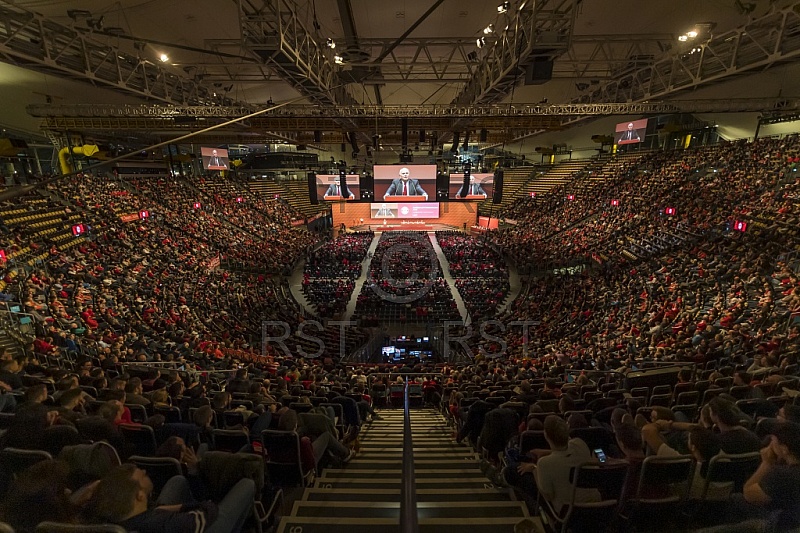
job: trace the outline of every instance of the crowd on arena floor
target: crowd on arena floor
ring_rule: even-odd
[[[448,262],[450,272],[455,281],[455,285],[472,319],[487,318],[493,317],[499,305],[503,303],[510,291],[508,270],[501,255],[475,238],[456,231],[436,231],[436,238]]]
[[[302,286],[304,293],[315,307],[319,316],[329,318],[345,310],[355,287],[355,280],[362,275],[361,263],[366,259],[368,249],[374,237],[373,232],[355,232],[341,235],[335,239],[327,242],[309,254],[305,262]]]
[[[442,269],[427,232],[396,232],[383,232],[371,260],[369,273],[358,297],[355,314],[363,320],[365,325],[376,325],[382,320],[397,322],[440,322],[446,320],[456,320],[460,318],[456,304],[447,281],[442,277]]]

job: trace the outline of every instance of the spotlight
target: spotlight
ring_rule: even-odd
[[[166,62],[170,59],[169,58],[165,53],[161,53],[163,54],[160,54],[159,58],[161,62]]]
[[[344,60],[342,56],[336,55],[334,57],[334,62],[339,65],[340,65],[344,64]]]
[[[489,24],[485,29],[484,27],[483,33],[489,35],[487,34],[491,34],[494,30],[494,26],[493,24]]]
[[[506,1],[501,4],[501,5],[497,6],[497,10],[498,14],[502,14],[507,12],[510,6],[510,2]]]
[[[483,37],[481,37],[476,40],[476,44],[478,48],[483,48],[486,44],[485,38]]]
[[[693,30],[686,33],[687,37],[693,39],[697,37],[699,33]]]
[[[326,44],[329,48],[334,49],[336,48],[336,44],[334,40],[332,38],[328,38],[326,42]]]
[[[685,42],[688,40],[688,36],[686,35],[680,35],[678,38],[679,41],[681,42]]]

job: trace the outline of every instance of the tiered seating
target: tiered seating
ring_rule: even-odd
[[[522,187],[526,184],[539,167],[518,167],[514,168],[504,169],[503,174],[503,202],[498,206],[493,205],[493,200],[491,195],[479,204],[479,211],[482,213],[489,213],[490,209],[496,211],[508,205],[515,199],[520,196]]]
[[[318,205],[311,205],[309,197],[308,186],[305,181],[290,180],[285,182],[287,192],[286,199],[294,208],[305,216],[310,217],[326,209],[326,205],[323,201]]]
[[[44,255],[43,267],[7,269],[2,293],[34,320],[33,364],[2,362],[0,464],[4,504],[0,518],[29,531],[44,517],[65,522],[108,521],[139,529],[113,512],[123,494],[108,473],[122,458],[147,469],[158,491],[186,465],[208,483],[209,499],[221,503],[231,488],[243,518],[253,505],[269,507],[277,487],[307,483],[314,473],[323,476],[282,525],[312,531],[337,525],[356,531],[366,530],[363,512],[390,526],[397,516],[392,475],[388,457],[371,458],[372,450],[397,444],[398,421],[388,421],[361,443],[363,460],[340,470],[355,455],[348,450],[372,408],[365,392],[382,401],[404,387],[396,379],[421,373],[425,382],[409,384],[415,401],[441,411],[454,427],[454,443],[436,415],[424,414],[415,421],[434,436],[415,433],[416,466],[422,528],[461,527],[495,533],[536,512],[552,524],[626,530],[650,529],[655,523],[670,531],[754,520],[758,530],[792,531],[798,527],[797,465],[800,326],[797,217],[800,186],[792,171],[800,164],[800,139],[788,136],[597,163],[569,184],[584,192],[568,203],[562,184],[534,204],[514,203],[517,229],[496,231],[493,243],[520,263],[535,260],[555,265],[578,264],[575,276],[554,268],[547,276],[531,276],[509,310],[501,314],[476,295],[470,313],[498,320],[487,328],[473,327],[463,358],[399,369],[365,365],[355,373],[336,359],[341,334],[348,354],[366,343],[365,330],[332,326],[295,330],[308,319],[290,298],[287,282],[261,274],[243,274],[206,265],[207,255],[241,245],[242,221],[214,198],[232,190],[210,191],[208,210],[186,211],[188,193],[174,182],[141,180],[128,184],[102,178],[66,179],[47,188],[56,198],[21,198],[27,211],[69,223],[79,219],[92,227],[91,239],[54,243],[50,233],[37,236],[13,205],[1,206],[3,250]],[[427,234],[385,233],[379,243],[356,312],[364,320],[438,322],[459,317]],[[458,234],[438,235],[454,276],[500,283],[500,258]],[[104,479],[82,514],[29,493],[45,480],[62,496],[99,477]],[[333,249],[308,265],[320,277],[351,282],[355,272]],[[294,432],[295,426],[307,434],[324,434],[324,454]],[[154,211],[151,219],[125,224],[119,217],[145,208]],[[212,504],[184,501],[198,518],[214,516]],[[66,450],[67,467],[48,461],[69,445],[95,446]],[[560,473],[547,468],[568,455],[576,464]],[[558,475],[558,490],[534,480],[534,457],[539,480]],[[198,461],[194,450],[201,442],[215,452]],[[252,257],[261,261],[278,252],[269,244]],[[512,503],[497,486],[509,485],[518,496]],[[749,223],[746,232],[734,231],[736,220]],[[547,457],[551,445],[569,453]],[[92,457],[92,468],[82,468],[81,457]],[[297,420],[297,411],[322,418]],[[592,450],[612,458],[602,465]],[[342,504],[343,492],[358,499]],[[445,461],[429,470],[425,461]],[[168,483],[188,490],[184,480]],[[447,488],[444,496],[426,488]],[[253,481],[270,485],[258,492]],[[374,490],[380,480],[391,489]],[[427,498],[449,500],[434,506]]]

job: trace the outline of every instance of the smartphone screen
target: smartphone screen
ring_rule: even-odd
[[[603,450],[604,449],[599,448],[594,450],[594,452],[598,459],[601,463],[605,463],[607,458]]]

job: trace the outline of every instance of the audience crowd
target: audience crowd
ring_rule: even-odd
[[[517,225],[490,233],[491,247],[450,231],[436,235],[472,318],[496,320],[485,330],[451,331],[451,358],[440,364],[410,362],[404,369],[365,365],[356,369],[338,361],[333,346],[351,353],[368,338],[364,329],[325,327],[320,357],[317,343],[295,331],[308,317],[291,297],[287,283],[274,275],[309,253],[303,286],[321,316],[333,316],[346,306],[373,235],[349,233],[309,254],[315,235],[291,228],[292,209],[204,179],[186,180],[155,178],[126,181],[88,175],[63,180],[0,206],[0,241],[7,255],[0,296],[23,317],[13,336],[24,344],[0,352],[0,492],[0,519],[23,533],[45,520],[77,524],[116,523],[132,531],[240,531],[254,528],[258,508],[270,506],[277,487],[305,483],[325,466],[349,463],[359,447],[359,430],[386,404],[388,385],[416,372],[422,377],[425,401],[452,421],[455,440],[475,446],[493,483],[510,486],[552,525],[569,517],[575,530],[598,530],[590,509],[616,494],[614,511],[602,525],[648,529],[657,523],[669,531],[721,524],[730,532],[752,525],[775,532],[800,528],[800,382],[797,358],[800,348],[800,285],[796,272],[799,139],[791,136],[618,159],[540,197],[518,201],[503,214]],[[460,317],[428,235],[385,231],[378,243],[355,312],[362,326],[386,321],[439,322]],[[509,271],[498,249],[518,266],[529,264],[544,274],[525,279],[519,296],[504,312],[497,311],[509,293]],[[586,462],[606,472],[605,482],[573,490],[573,478]],[[232,258],[252,269],[219,268],[217,257]],[[274,463],[298,462],[294,478]],[[658,467],[672,464],[666,481]],[[124,217],[148,210],[144,220]]]

